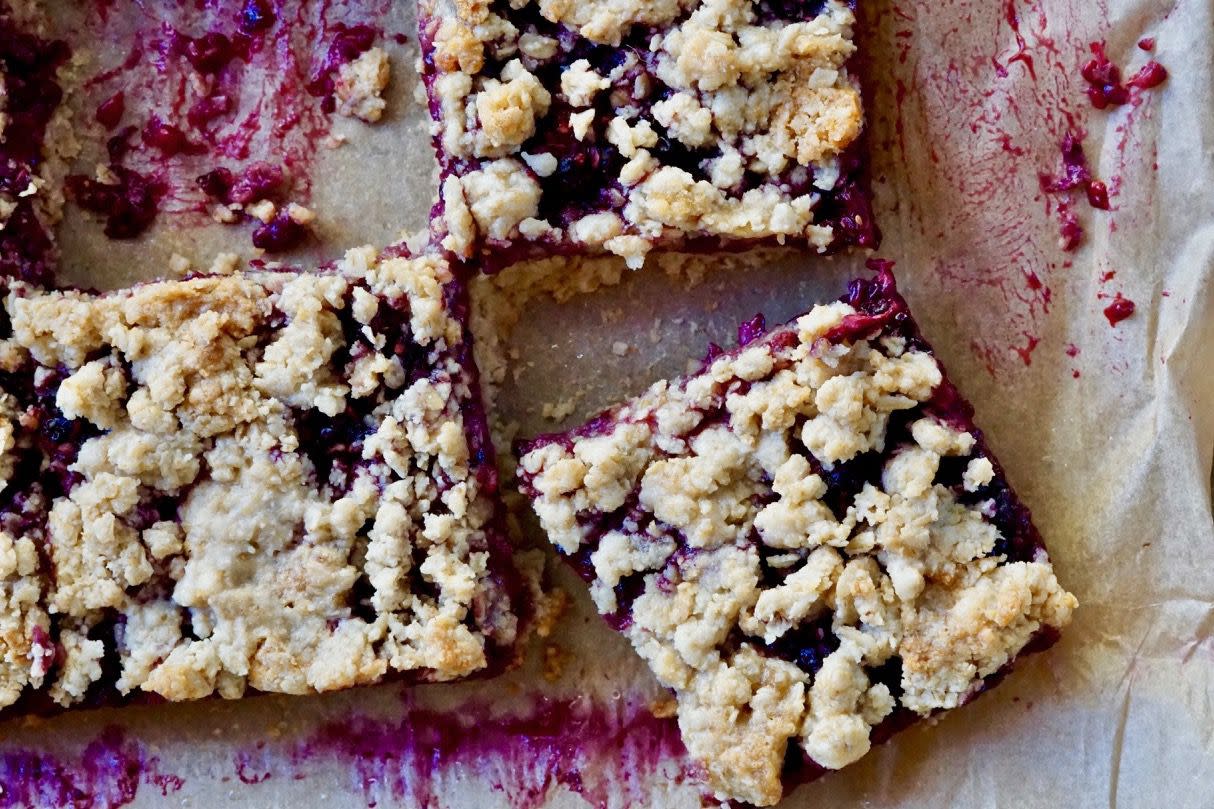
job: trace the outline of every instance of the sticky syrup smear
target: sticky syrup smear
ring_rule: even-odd
[[[392,719],[357,715],[319,727],[300,738],[258,743],[233,753],[230,771],[210,773],[215,784],[255,785],[274,780],[304,781],[337,772],[343,787],[362,797],[366,806],[394,805],[436,809],[456,785],[478,780],[515,809],[538,809],[555,790],[562,789],[578,794],[596,808],[656,805],[667,786],[699,780],[687,762],[674,720],[655,718],[645,706],[623,699],[600,703],[584,698],[561,700],[536,697],[525,712],[508,714],[488,702],[442,711],[414,706],[406,689],[402,714]],[[0,809],[56,809],[67,806],[113,809],[129,805],[145,788],[164,798],[183,789],[184,779],[166,771],[141,743],[117,728],[107,728],[75,758],[24,750],[0,752]]]
[[[70,43],[131,42],[130,48],[118,64],[104,68],[84,82],[88,95],[102,100],[89,116],[108,134],[109,164],[98,177],[73,176],[67,184],[73,198],[81,207],[105,216],[105,234],[118,240],[138,236],[161,214],[216,215],[217,206],[229,209],[220,220],[236,224],[251,219],[240,202],[204,180],[215,172],[224,171],[238,178],[255,167],[272,166],[282,177],[276,202],[290,199],[305,203],[310,195],[312,163],[331,130],[336,71],[386,37],[381,25],[392,4],[387,0],[370,0],[354,4],[333,0],[249,0],[239,3],[154,3],[141,6],[142,21],[133,33],[128,28],[131,15],[113,15],[106,0],[96,0],[83,30],[65,34]],[[253,241],[269,251],[286,250],[308,237],[307,228],[282,213],[256,228]]]

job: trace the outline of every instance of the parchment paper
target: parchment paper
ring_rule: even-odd
[[[1046,537],[1061,580],[1081,601],[1073,624],[1053,651],[1027,659],[997,690],[935,724],[906,731],[860,763],[791,794],[786,807],[1214,806],[1214,535],[1210,491],[1214,438],[1214,257],[1214,45],[1214,2],[1145,0],[862,0],[870,136],[884,256],[896,259],[901,287]],[[582,694],[617,718],[661,696],[625,644],[597,620],[577,583],[562,573],[574,604],[552,637],[536,645],[526,668],[493,682],[408,690],[390,686],[328,696],[81,713],[43,722],[9,721],[0,732],[0,752],[30,751],[79,774],[86,745],[116,724],[143,762],[181,782],[141,776],[133,805],[379,806],[585,806],[584,794],[611,805],[699,806],[698,790],[677,778],[677,751],[662,743],[624,755],[629,730],[607,745],[590,738],[555,748],[604,791],[551,775],[506,743],[474,762],[449,767],[418,791],[406,763],[369,767],[355,755],[299,752],[324,724],[371,716],[394,722],[419,706],[453,715],[532,711],[537,694],[573,699]],[[638,273],[598,268],[622,283],[562,302],[519,294],[523,271],[481,285],[477,294],[519,321],[500,349],[511,364],[500,381],[497,415],[510,432],[525,435],[575,422],[702,355],[708,340],[729,343],[735,324],[761,310],[774,323],[839,293],[862,260],[781,254],[755,259],[663,260]],[[389,120],[375,127],[352,125],[347,145],[317,158],[312,200],[324,223],[322,244],[305,258],[337,255],[344,246],[387,241],[424,225],[431,181],[424,106],[415,101],[412,39],[394,46]],[[144,241],[119,245],[101,239],[97,222],[72,212],[61,231],[70,278],[101,287],[161,274],[174,251],[205,267],[213,251],[247,243],[247,234],[167,216]],[[1113,189],[1111,213],[1073,203],[1087,236],[1074,254],[1061,251],[1055,198],[1042,193],[1038,174],[1060,171],[1060,142],[1067,132],[1083,133],[1092,171]],[[1167,83],[1128,106],[1097,112],[1086,102],[1079,70],[1093,41],[1107,41],[1110,58],[1132,71],[1152,57],[1171,70]],[[1102,312],[1117,292],[1137,303],[1135,315],[1113,327]],[[387,11],[399,30],[411,30],[411,3]],[[545,650],[564,670],[553,683],[539,675]],[[1150,56],[1134,46],[1146,35],[1159,43]],[[138,16],[137,4],[117,3],[112,14]],[[68,28],[77,12],[64,2],[58,18]],[[488,350],[500,335],[481,335]]]

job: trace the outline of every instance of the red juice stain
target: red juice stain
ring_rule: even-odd
[[[1005,7],[1005,18],[1012,30],[1017,44],[1017,51],[1007,60],[1009,65],[1014,62],[1020,62],[1024,64],[1031,78],[1036,81],[1037,77],[1032,57],[1028,52],[1026,41],[1021,32],[1019,15],[1016,8],[1016,0],[1007,0]],[[1006,69],[996,63],[997,73],[1001,76],[1006,76]]]
[[[0,809],[57,809],[64,807],[90,807],[94,809],[116,809],[134,802],[142,784],[156,786],[164,797],[181,789],[184,784],[182,777],[160,771],[158,758],[150,757],[139,742],[129,739],[118,727],[109,727],[86,746],[78,758],[64,758],[33,750],[13,750],[0,753]]]
[[[1080,351],[1079,347],[1072,343],[1068,343],[1065,350],[1066,355],[1073,358],[1079,355]]]
[[[1136,307],[1135,303],[1118,292],[1111,303],[1104,308],[1103,312],[1109,323],[1113,328],[1122,321],[1126,320],[1134,314]]]
[[[1030,366],[1032,361],[1032,354],[1038,346],[1040,342],[1040,338],[1027,332],[1023,335],[1026,339],[1026,343],[1022,346],[1013,346],[1013,351],[1018,355],[1025,366]]]
[[[233,758],[233,764],[237,777],[242,783],[251,785],[261,783],[268,780],[272,777],[272,772],[263,751],[265,743],[259,743],[255,752],[245,751],[238,752]]]

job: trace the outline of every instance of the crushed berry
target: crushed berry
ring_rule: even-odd
[[[34,210],[32,198],[18,196],[28,187],[43,159],[42,151],[47,125],[64,96],[56,80],[58,70],[70,57],[71,51],[65,42],[44,40],[19,30],[7,15],[0,14],[0,71],[4,76],[9,122],[0,145],[0,189],[16,200],[16,207],[10,212],[0,233],[0,275],[44,283],[51,279],[53,247],[51,239]]]
[[[849,285],[847,294],[840,299],[857,310],[856,314],[846,316],[840,324],[826,333],[823,338],[833,343],[859,339],[888,327],[891,322],[907,317],[905,302],[896,294],[896,286],[892,273],[894,262],[883,259],[870,259],[865,263],[868,268],[877,272],[877,276],[871,280],[855,279]]]
[[[1127,82],[1127,86],[1143,89],[1151,89],[1163,83],[1168,77],[1167,71],[1160,63],[1153,61],[1149,61]]]
[[[1087,93],[1093,105],[1098,109],[1104,109],[1109,106],[1125,104],[1129,99],[1128,91],[1121,83],[1120,69],[1106,57],[1104,43],[1091,43],[1090,48],[1094,56],[1081,68],[1081,75],[1089,85]]]
[[[125,99],[122,91],[118,91],[107,99],[98,105],[95,115],[97,122],[107,129],[114,129],[120,122],[125,112]]]
[[[1150,61],[1127,82],[1123,83],[1121,69],[1107,57],[1104,42],[1093,42],[1089,47],[1094,57],[1081,68],[1081,75],[1089,86],[1086,91],[1094,107],[1099,109],[1123,105],[1131,101],[1131,88],[1146,90],[1157,86],[1167,79],[1167,71],[1158,62]]]
[[[1064,137],[1061,147],[1063,166],[1063,174],[1058,177],[1040,176],[1042,190],[1048,193],[1059,193],[1082,187],[1086,188],[1092,179],[1083,148],[1084,133],[1068,132]]]
[[[276,200],[282,189],[284,175],[283,168],[259,161],[247,167],[231,185],[227,201],[243,205],[264,199]]]
[[[1087,197],[1090,205],[1094,208],[1102,210],[1109,210],[1110,207],[1107,187],[1104,182],[1097,180],[1091,180],[1087,186]]]
[[[234,178],[231,170],[221,166],[196,178],[195,183],[208,197],[224,202],[228,201]]]
[[[1135,303],[1118,292],[1111,303],[1102,310],[1110,325],[1114,327],[1120,322],[1127,319],[1133,315],[1136,309]]]
[[[1102,181],[1094,179],[1088,166],[1083,146],[1084,132],[1068,132],[1064,137],[1061,146],[1063,168],[1061,176],[1039,175],[1040,188],[1044,193],[1064,196],[1058,201],[1057,212],[1060,228],[1060,243],[1063,250],[1069,252],[1077,248],[1082,241],[1084,232],[1073,209],[1070,194],[1078,189],[1083,191],[1091,207],[1103,210],[1110,209],[1107,186]]]
[[[246,0],[237,17],[237,26],[242,33],[250,36],[263,33],[271,28],[276,20],[276,16],[268,0]]]
[[[182,153],[197,153],[202,148],[197,144],[191,143],[180,128],[165,121],[154,115],[149,120],[141,134],[142,141],[147,145],[157,149],[167,157],[172,157]]]
[[[131,137],[138,131],[136,127],[132,125],[125,127],[106,141],[106,149],[111,163],[116,164],[120,163],[129,151]]]
[[[330,114],[335,108],[335,101],[333,96],[335,85],[334,77],[342,66],[355,60],[374,45],[375,40],[381,35],[379,31],[367,25],[356,25],[350,26],[340,23],[334,26],[335,35],[319,65],[315,68],[305,88],[311,96],[322,98],[322,110]]]
[[[85,210],[106,216],[105,235],[114,239],[132,239],[143,233],[153,222],[157,214],[159,201],[164,192],[164,186],[159,180],[145,176],[123,166],[111,166],[110,171],[119,179],[117,184],[106,184],[82,175],[70,175],[66,181],[66,187],[78,205]]]
[[[262,224],[254,230],[252,237],[253,245],[268,252],[284,252],[300,245],[310,234],[309,228],[292,219],[284,209],[268,222]]]
[[[738,346],[744,346],[762,337],[766,329],[766,322],[763,315],[759,313],[749,320],[739,325],[738,330]]]
[[[229,113],[233,107],[233,102],[229,96],[222,94],[217,94],[201,98],[191,106],[187,112],[187,119],[190,125],[196,129],[203,129],[213,120]]]
[[[1137,47],[1142,50],[1149,52],[1154,50],[1157,41],[1152,37],[1146,37],[1139,40]]]
[[[1065,252],[1073,252],[1082,242],[1084,231],[1073,211],[1068,204],[1059,204],[1058,215],[1060,226],[1060,247]]]
[[[200,37],[189,41],[185,49],[186,58],[199,73],[206,74],[214,74],[219,72],[235,57],[236,53],[231,40],[221,32],[209,32]]]

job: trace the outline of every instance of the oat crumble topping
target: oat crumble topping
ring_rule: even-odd
[[[374,47],[362,53],[357,59],[340,66],[334,85],[334,92],[337,102],[336,110],[340,115],[359,119],[368,123],[375,123],[381,119],[387,104],[382,95],[390,79],[390,61],[384,48]]]
[[[7,489],[0,527],[0,709],[41,688],[63,708],[103,688],[123,696],[147,691],[171,700],[240,696],[248,690],[309,694],[394,678],[448,680],[498,668],[509,658],[518,633],[520,597],[497,507],[495,473],[465,326],[462,285],[443,258],[359,248],[332,267],[309,273],[263,270],[142,285],[115,293],[45,292],[14,282],[5,304],[12,331],[0,344],[0,475]]]
[[[569,433],[545,436],[522,446],[519,476],[549,537],[587,579],[599,610],[628,637],[662,683],[675,692],[683,739],[719,797],[770,806],[783,795],[789,743],[799,748],[804,768],[840,769],[869,751],[874,728],[901,715],[921,716],[956,707],[976,695],[1036,637],[1049,636],[1068,623],[1076,600],[1060,586],[1026,511],[1012,493],[969,416],[893,288],[892,277],[883,272],[876,282],[858,283],[845,301],[816,307],[793,322],[708,363],[702,372],[681,380],[656,383],[645,393]]]
[[[846,65],[853,52],[854,11],[845,0],[826,0],[795,11],[760,0],[532,0],[480,2],[426,0],[422,4],[422,69],[434,117],[433,134],[444,178],[442,186],[444,246],[466,257],[478,256],[491,270],[518,258],[572,252],[615,253],[637,268],[651,249],[700,241],[802,243],[820,252],[847,244],[872,244],[875,238],[853,148],[864,124],[860,93]]]

